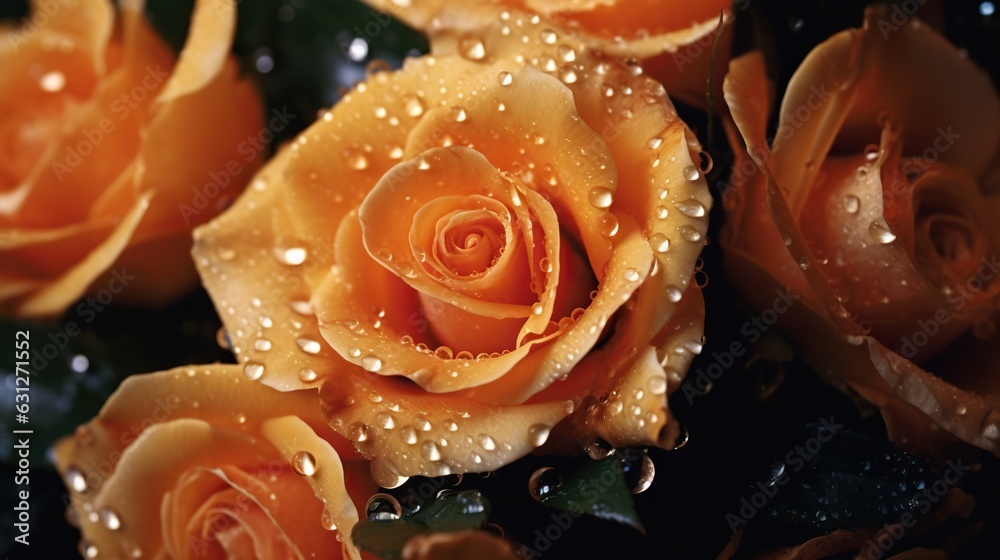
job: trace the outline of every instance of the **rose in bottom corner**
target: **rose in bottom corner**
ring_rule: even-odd
[[[765,139],[769,92],[762,59],[756,52],[732,61],[724,90],[738,132],[730,130],[738,159],[726,198],[727,222],[722,240],[727,271],[737,286],[762,309],[775,286],[788,286],[802,301],[780,317],[779,325],[793,336],[815,369],[840,387],[854,391],[881,408],[891,439],[911,451],[945,456],[958,439],[1000,456],[1000,390],[995,335],[1000,284],[996,281],[1000,176],[1000,99],[989,77],[964,55],[916,19],[901,26],[890,25],[889,10],[874,7],[867,12],[863,28],[845,31],[820,44],[808,55],[790,81],[781,106],[775,139],[772,146]]]
[[[365,465],[345,440],[331,430],[319,414],[314,390],[282,393],[246,380],[239,366],[217,365],[182,368],[128,378],[106,403],[97,417],[55,445],[55,458],[72,500],[68,514],[82,530],[80,551],[84,558],[252,558],[271,559],[295,557],[361,558],[348,535],[359,517],[355,504],[362,504],[375,489]]]
[[[614,446],[674,444],[680,428],[667,407],[667,396],[677,389],[702,340],[704,312],[700,289],[691,280],[705,240],[711,197],[698,166],[700,145],[676,113],[661,84],[643,74],[641,66],[594,51],[576,37],[548,35],[538,18],[516,13],[507,32],[492,23],[432,37],[432,55],[407,60],[402,70],[374,72],[265,167],[232,209],[197,231],[194,257],[248,378],[283,391],[318,386],[328,421],[370,459],[378,483],[391,488],[408,476],[493,471],[542,445],[568,452],[601,438]]]

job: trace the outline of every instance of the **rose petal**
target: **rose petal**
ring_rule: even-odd
[[[898,397],[922,411],[944,429],[971,444],[1000,456],[1000,412],[995,394],[982,396],[961,389],[927,372],[890,350],[873,338],[868,337],[868,345],[872,362],[878,373]]]
[[[34,316],[52,315],[62,311],[83,294],[92,281],[112,265],[130,241],[133,233],[139,226],[149,206],[151,195],[145,195],[138,200],[128,215],[124,216],[116,228],[98,247],[93,250],[81,261],[67,271],[55,281],[33,294],[20,305],[18,312],[23,315]]]
[[[379,485],[393,487],[399,484],[398,477],[418,475],[436,476],[457,472],[486,472],[512,462],[543,443],[538,436],[542,427],[549,429],[567,415],[562,402],[514,406],[497,406],[478,403],[454,394],[430,394],[412,384],[383,378],[371,379],[359,374],[335,376],[325,383],[320,393],[327,419],[336,430],[347,435],[362,454],[373,460],[372,471]]]
[[[353,527],[359,520],[357,509],[347,493],[344,468],[336,451],[328,442],[317,436],[310,426],[297,416],[287,416],[270,420],[264,423],[261,428],[265,438],[278,448],[283,459],[291,464],[295,461],[295,455],[302,452],[310,453],[315,460],[317,468],[316,473],[306,478],[313,489],[316,498],[325,505],[326,510],[342,535],[350,535]],[[357,560],[361,557],[352,540],[348,538],[342,540],[350,558]]]
[[[187,39],[179,57],[174,71],[157,98],[157,102],[165,103],[200,90],[213,80],[225,66],[236,28],[236,3],[232,0],[196,0]]]
[[[558,80],[530,66],[512,67],[501,63],[482,73],[480,83],[474,86],[481,95],[471,96],[452,107],[432,110],[414,129],[407,142],[406,157],[415,157],[438,139],[446,138],[460,146],[467,146],[482,154],[495,168],[511,171],[536,191],[547,197],[560,214],[562,226],[579,236],[594,270],[602,270],[608,259],[609,244],[601,229],[617,188],[617,165],[600,136],[580,118],[572,91]],[[511,82],[505,86],[500,78],[501,72],[509,73]],[[530,181],[520,170],[537,169]],[[455,110],[464,112],[464,118],[455,119]],[[596,189],[603,189],[599,198]]]
[[[329,268],[320,263],[332,261],[332,234],[326,243],[319,237],[306,254],[300,244],[275,246],[279,238],[272,220],[275,216],[285,219],[282,198],[286,193],[281,171],[293,152],[286,150],[275,157],[253,181],[251,185],[227,212],[194,232],[195,246],[192,252],[204,284],[212,296],[231,341],[238,362],[252,369],[266,364],[260,375],[260,383],[285,391],[308,387],[340,364],[329,361],[330,351],[305,352],[301,346],[312,349],[311,341],[321,345],[317,321],[309,301],[312,294],[306,278],[311,274],[326,273]],[[290,264],[285,252],[294,249],[302,251],[293,255],[304,259],[301,264]],[[256,224],[249,234],[243,229],[246,224]]]
[[[149,553],[161,547],[160,518],[149,513],[159,511],[161,497],[174,486],[181,475],[193,468],[222,468],[228,465],[256,465],[266,467],[278,451],[255,436],[269,418],[293,414],[305,419],[318,436],[339,447],[341,456],[354,457],[354,451],[320,418],[313,391],[284,394],[245,380],[239,366],[218,366],[183,368],[153,374],[129,377],[105,404],[97,418],[83,427],[74,438],[66,438],[57,444],[55,455],[58,469],[72,481],[69,470],[76,469],[87,483],[83,492],[70,483],[73,503],[84,526],[86,538],[108,554],[116,550],[126,556],[134,545]],[[83,509],[85,502],[94,512],[109,506],[122,521],[120,530],[111,531],[101,522],[88,520]]]

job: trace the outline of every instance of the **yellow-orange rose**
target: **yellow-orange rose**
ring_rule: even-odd
[[[407,60],[402,70],[371,75],[271,161],[231,209],[196,232],[195,259],[248,377],[284,391],[319,386],[327,420],[373,462],[372,471],[384,486],[398,485],[401,476],[493,470],[551,440],[575,447],[601,437],[614,445],[673,444],[679,428],[665,406],[700,346],[704,311],[700,290],[690,282],[706,231],[710,195],[697,167],[699,144],[672,107],[661,84],[643,75],[640,67],[592,52],[576,37],[560,35],[525,14],[514,14],[509,34],[496,25],[433,37],[433,55]],[[577,412],[558,438],[550,432],[576,408]]]
[[[227,200],[232,200],[259,165],[259,157],[237,154],[239,143],[260,129],[261,104],[251,84],[238,79],[236,62],[227,57],[235,26],[235,6],[228,0],[198,1],[186,47],[177,60],[144,20],[142,1],[123,1],[118,16],[108,0],[35,0],[25,23],[0,25],[0,270],[0,310],[26,316],[59,314],[89,290],[112,294],[119,303],[161,304],[191,288],[197,278],[188,256],[191,228],[217,215]],[[192,201],[211,182],[215,197],[208,202]]]
[[[104,406],[98,416],[55,445],[56,464],[71,494],[71,515],[82,531],[80,550],[84,558],[239,558],[243,559],[328,558],[360,558],[348,535],[359,518],[355,503],[362,504],[375,489],[362,461],[342,463],[340,457],[358,459],[348,443],[331,430],[319,413],[314,390],[284,393],[247,381],[238,365],[213,365],[182,368],[128,378]]]
[[[497,25],[510,29],[510,10],[534,12],[544,17],[560,28],[573,33],[591,48],[616,56],[641,60],[648,74],[663,83],[670,95],[696,107],[705,107],[709,76],[714,70],[716,90],[726,67],[731,40],[732,2],[717,0],[681,1],[645,0],[474,0],[466,2],[453,2],[449,0],[363,0],[369,4],[394,16],[414,27],[434,34],[466,28],[472,22],[479,26],[487,20],[495,20]],[[723,26],[713,61],[713,45],[720,30],[720,18],[723,14]]]
[[[995,280],[1000,233],[996,218],[999,209],[1000,101],[989,77],[938,35],[915,19],[898,28],[884,10],[870,9],[862,29],[842,32],[812,50],[791,80],[782,103],[775,141],[770,149],[765,138],[769,95],[761,56],[752,53],[733,62],[725,86],[727,102],[752,159],[738,160],[727,199],[726,262],[731,279],[761,308],[769,304],[776,286],[788,287],[802,298],[779,321],[820,373],[858,393],[881,408],[893,440],[912,450],[934,452],[950,433],[971,444],[1000,455],[1000,379],[994,334],[1000,284]]]

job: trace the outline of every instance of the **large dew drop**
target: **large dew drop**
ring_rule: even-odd
[[[298,451],[291,457],[291,466],[293,471],[300,476],[313,476],[317,471],[318,467],[315,457],[307,451]]]
[[[533,499],[540,502],[552,494],[562,483],[562,477],[556,470],[550,467],[542,467],[534,472],[530,477],[528,483],[529,492]]]

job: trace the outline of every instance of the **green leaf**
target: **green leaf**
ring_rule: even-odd
[[[615,521],[630,526],[643,533],[645,532],[634,506],[632,495],[626,483],[621,461],[615,456],[597,461],[587,460],[580,466],[561,476],[563,481],[542,497],[541,501],[544,505],[576,515],[585,514],[602,519]]]
[[[377,555],[386,560],[399,560],[403,548],[410,538],[422,533],[451,532],[481,528],[487,521],[491,508],[487,499],[475,490],[466,490],[455,494],[443,494],[427,506],[414,512],[405,514],[401,519],[381,521],[362,520],[353,527],[351,538],[357,547]]]
[[[410,519],[424,523],[433,532],[447,532],[481,528],[486,523],[491,509],[488,500],[477,491],[473,490],[467,490],[452,496],[442,496],[426,507],[414,513]]]

